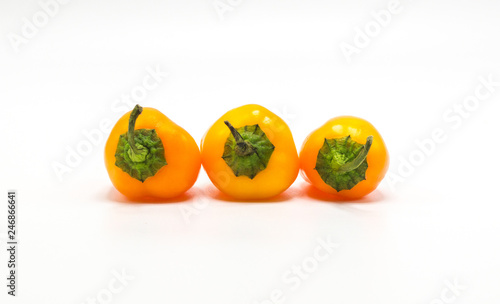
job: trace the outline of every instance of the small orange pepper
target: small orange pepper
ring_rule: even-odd
[[[286,190],[295,180],[299,171],[299,166],[297,150],[289,127],[280,117],[263,107],[255,104],[250,104],[231,110],[218,119],[207,132],[201,142],[201,153],[203,166],[214,185],[222,192],[234,198],[242,200],[260,200],[276,196]]]
[[[188,132],[176,124],[159,111],[152,108],[143,108],[137,105],[132,111],[127,113],[120,118],[112,130],[105,146],[105,165],[112,183],[119,192],[131,199],[156,198],[168,199],[179,196],[192,187],[196,180],[201,166],[201,159],[199,150],[195,141]]]
[[[350,116],[341,116],[329,120],[322,126],[311,133],[304,141],[300,154],[300,163],[303,177],[316,188],[324,192],[340,198],[355,199],[360,198],[375,190],[387,172],[389,164],[389,158],[386,146],[381,136],[374,126],[364,119]]]

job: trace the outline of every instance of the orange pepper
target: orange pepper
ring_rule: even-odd
[[[350,116],[341,116],[329,120],[322,126],[311,133],[304,141],[300,154],[300,163],[303,177],[316,188],[335,197],[351,199],[361,198],[376,189],[388,170],[389,158],[386,146],[381,136],[374,126],[364,119]]]
[[[120,118],[112,130],[106,144],[105,151],[105,164],[110,178],[113,184],[119,192],[131,199],[156,198],[172,198],[180,195],[192,187],[196,180],[201,166],[201,159],[198,147],[191,135],[156,109],[150,108],[143,108],[138,105],[132,111],[127,113]]]
[[[282,119],[262,106],[251,104],[231,110],[218,119],[207,132],[201,142],[201,153],[203,166],[214,185],[225,194],[237,199],[246,200],[256,200],[270,198],[283,192],[294,182],[298,174],[299,166],[297,151],[290,129]]]

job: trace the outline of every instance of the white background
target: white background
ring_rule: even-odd
[[[474,94],[480,77],[500,80],[500,2],[491,1],[400,1],[398,11],[349,62],[340,49],[343,42],[353,45],[357,32],[375,20],[372,13],[387,9],[389,1],[232,1],[233,7],[220,17],[211,0],[169,1],[75,1],[60,6],[44,25],[39,1],[0,1],[0,160],[1,168],[0,247],[1,303],[91,303],[86,299],[99,297],[110,303],[262,303],[281,290],[280,303],[443,303],[442,294],[449,303],[500,303],[500,234],[498,187],[499,86],[463,118],[452,110]],[[139,104],[157,108],[187,130],[199,142],[208,127],[227,110],[248,103],[258,103],[281,115],[290,125],[298,150],[307,134],[332,117],[350,114],[372,121],[385,139],[391,155],[390,175],[402,178],[383,185],[360,202],[343,203],[323,201],[309,196],[308,187],[301,177],[279,200],[267,203],[238,203],[219,200],[203,170],[193,189],[179,202],[141,204],[126,202],[112,187],[104,167],[103,150],[107,131],[91,145],[91,150],[59,180],[53,164],[67,165],[67,154],[87,140],[83,132],[98,132],[101,121],[114,123],[127,109],[120,99],[140,87],[149,67],[170,73]],[[19,297],[6,296],[6,193],[10,188],[19,191]],[[428,139],[437,127],[447,137],[423,158],[416,142]],[[312,270],[318,238],[335,242],[339,246]],[[36,33],[16,47],[11,41],[34,16],[42,17]],[[282,279],[305,262],[310,271],[298,287]],[[113,273],[123,271],[133,278],[109,299],[108,285],[115,282]],[[411,156],[419,162],[412,172],[400,168]],[[464,288],[455,294],[447,291],[455,279]],[[182,212],[195,208],[196,214],[185,217]],[[445,121],[443,114],[457,120]]]

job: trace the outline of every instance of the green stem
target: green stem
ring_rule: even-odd
[[[350,162],[346,163],[339,168],[337,172],[339,173],[343,173],[351,171],[356,169],[363,163],[367,156],[372,144],[373,140],[373,135],[372,137],[371,135],[367,137],[366,143],[355,159],[354,159]]]
[[[135,124],[138,117],[142,112],[143,108],[137,104],[132,111],[130,115],[127,136],[127,140],[131,149],[129,153],[130,158],[135,162],[143,162],[148,154],[148,149],[139,144],[136,144],[135,139]]]
[[[242,137],[232,125],[233,124],[229,123],[227,120],[223,122],[227,125],[231,132],[237,143],[244,142],[244,139]]]
[[[250,142],[244,140],[244,139],[241,135],[232,125],[232,124],[227,121],[223,122],[227,125],[231,132],[235,140],[237,145],[237,149],[235,149],[235,152],[240,156],[244,156],[249,155],[255,153],[255,150],[251,143],[248,143]]]
[[[138,117],[142,112],[143,108],[137,104],[132,111],[130,115],[128,129],[127,138],[128,142],[134,153],[139,154],[140,152],[136,146],[134,135],[135,124]]]

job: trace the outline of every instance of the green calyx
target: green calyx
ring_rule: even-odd
[[[373,137],[369,135],[364,145],[353,141],[350,136],[341,138],[325,139],[323,145],[318,152],[315,170],[316,170],[324,182],[333,188],[338,191],[351,189],[365,179],[365,174],[369,164],[365,161],[373,141]]]
[[[246,176],[252,179],[260,172],[266,168],[273,152],[275,147],[267,137],[258,124],[254,125],[247,125],[236,129],[227,121],[223,122],[227,125],[231,132],[226,141],[222,157],[226,163],[232,170],[235,176]]]
[[[142,107],[136,105],[131,114],[129,121],[128,132],[120,135],[115,155],[116,160],[115,165],[131,176],[131,177],[143,182],[148,178],[154,176],[163,166],[167,165],[164,153],[164,147],[162,141],[158,136],[155,129],[142,129],[134,130],[136,121],[138,117],[142,112]]]

